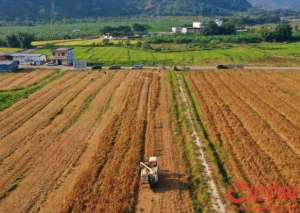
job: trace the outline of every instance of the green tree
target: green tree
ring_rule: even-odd
[[[9,34],[11,35],[7,35],[6,38],[7,46],[13,48],[19,48],[21,46],[20,43],[20,42],[16,34]]]
[[[129,36],[133,34],[132,30],[130,26],[121,26],[115,27],[105,26],[107,27],[103,27],[100,31],[101,34],[109,34],[113,36]]]
[[[19,41],[20,46],[18,47],[23,48],[31,48],[32,46],[31,44],[34,39],[34,35],[33,34],[25,33],[19,33],[18,32],[17,37]]]
[[[132,25],[132,28],[134,32],[138,33],[142,33],[143,34],[147,32],[148,26],[141,24],[136,23]]]
[[[274,37],[275,41],[279,42],[288,41],[292,40],[292,27],[288,24],[280,24],[278,25],[277,25],[273,33],[274,35]]]
[[[220,32],[220,30],[217,24],[213,21],[209,21],[207,25],[204,29],[203,34],[206,35],[218,35]]]
[[[276,26],[276,27],[273,31],[269,29],[265,28],[262,29],[261,34],[264,41],[273,42],[278,42],[291,41],[293,38],[292,31],[292,27],[288,24],[280,24]]]
[[[271,42],[274,41],[274,35],[273,31],[270,30],[264,27],[263,29],[262,27],[261,34],[263,41]]]
[[[0,47],[7,47],[8,46],[6,41],[1,38],[0,39]]]
[[[221,26],[219,31],[220,31],[219,33],[223,35],[231,35],[236,34],[236,29],[235,25],[231,22],[227,21],[228,22],[223,22],[225,23]]]

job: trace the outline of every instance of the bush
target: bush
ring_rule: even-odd
[[[18,33],[16,34],[11,34],[7,36],[6,37],[7,46],[13,48],[30,48],[32,47],[31,44],[34,39],[34,36],[32,34],[24,33]]]
[[[262,29],[261,34],[264,41],[271,42],[277,42],[292,41],[294,40],[293,36],[292,27],[288,24],[278,24],[274,30],[272,30],[265,28]]]

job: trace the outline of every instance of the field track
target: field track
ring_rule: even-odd
[[[113,212],[163,213],[194,212],[196,208],[206,212],[227,212],[230,203],[226,199],[226,185],[241,181],[250,184],[260,184],[265,185],[271,182],[276,184],[300,186],[300,72],[286,71],[251,70],[235,71],[192,71],[188,72],[130,71],[85,72],[71,71],[37,70],[29,73],[10,73],[0,74],[0,89],[3,94],[25,89],[46,79],[51,79],[26,97],[17,101],[0,113],[0,212]],[[152,155],[158,156],[159,170],[159,184],[153,189],[140,183],[139,161],[145,161]],[[57,72],[60,74],[53,78],[47,78]],[[229,176],[224,180],[224,173]]]

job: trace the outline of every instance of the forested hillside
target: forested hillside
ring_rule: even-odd
[[[281,9],[279,8],[286,9],[300,9],[300,1],[298,0],[248,0],[255,6],[261,6],[265,8],[266,9]]]
[[[6,0],[0,0],[0,19],[5,20],[25,20],[37,20],[59,18],[73,18],[94,17],[117,16],[149,15],[226,15],[236,11],[242,11],[247,9],[251,6],[247,0],[91,0],[87,1],[83,0]]]

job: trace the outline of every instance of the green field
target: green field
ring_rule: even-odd
[[[52,24],[46,23],[35,24],[32,26],[0,26],[0,38],[6,35],[12,33],[21,32],[34,33],[36,40],[44,40],[63,39],[65,35],[69,35],[78,38],[89,36],[98,36],[101,28],[105,26],[110,26],[131,25],[135,23],[145,24],[150,26],[150,32],[171,31],[171,26],[181,26],[187,24],[191,25],[193,20],[201,20],[201,17],[150,17],[128,18],[124,17],[120,18],[113,18],[109,18],[89,19],[83,20],[67,20],[56,22]],[[79,29],[80,32],[71,33],[74,29]]]
[[[161,51],[147,50],[131,47],[105,46],[107,47],[89,46],[69,46],[74,47],[77,60],[78,59],[85,60],[91,63],[102,63],[105,65],[117,64],[124,65],[130,65],[138,63],[142,63],[146,65],[157,65],[161,64],[170,65],[176,64],[187,65],[213,65],[221,63],[235,63],[240,64],[263,65],[286,66],[295,66],[300,65],[300,42],[296,43],[271,43],[249,44],[235,45],[213,48],[209,50],[205,50],[167,51]],[[36,51],[50,55],[50,47]]]

